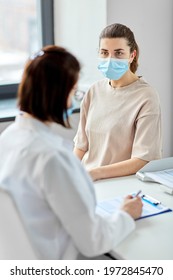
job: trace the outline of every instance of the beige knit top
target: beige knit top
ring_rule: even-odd
[[[162,149],[161,124],[161,116],[159,100],[157,92],[142,78],[141,78],[131,84],[117,89],[110,86],[108,78],[101,80],[94,84],[86,94],[81,105],[80,120],[77,133],[74,139],[75,147],[86,152],[82,161],[87,169],[110,164],[136,157],[148,161],[161,158]]]

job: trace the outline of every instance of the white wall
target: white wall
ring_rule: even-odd
[[[82,64],[83,68],[81,74],[81,83],[84,84],[89,85],[94,82],[101,77],[100,73],[97,69],[98,38],[99,34],[106,24],[106,0],[54,0],[54,7],[55,29],[55,43],[64,46],[76,55]]]
[[[172,76],[173,70],[173,0],[122,0],[55,0],[55,43],[62,45],[74,53],[80,60],[83,64],[83,72],[81,81],[85,84],[90,84],[101,77],[97,69],[97,58],[98,38],[101,31],[106,25],[116,22],[122,23],[128,26],[133,30],[140,49],[140,65],[138,73],[143,76],[150,84],[156,88],[160,96],[163,122],[163,132],[164,136],[163,143],[164,156],[173,156],[173,112],[172,108],[173,104],[173,80]]]

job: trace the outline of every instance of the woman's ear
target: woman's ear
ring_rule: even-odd
[[[130,58],[130,62],[131,64],[136,56],[136,50],[135,50],[131,53]]]

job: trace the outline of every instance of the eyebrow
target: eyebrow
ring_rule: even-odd
[[[105,51],[109,51],[107,49],[102,48],[99,50]]]
[[[114,51],[124,51],[124,49],[120,48],[118,49],[114,49]]]
[[[118,49],[114,49],[114,51],[124,51],[124,49],[120,48]],[[109,51],[107,49],[102,48],[99,50],[105,51]]]

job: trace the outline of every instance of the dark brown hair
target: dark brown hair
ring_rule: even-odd
[[[21,110],[28,113],[32,115],[36,118],[42,121],[53,121],[62,125],[66,127],[70,127],[66,111],[67,111],[67,102],[69,94],[73,88],[77,81],[80,69],[80,65],[77,59],[73,55],[63,48],[54,45],[50,45],[45,47],[39,52],[30,58],[25,67],[21,83],[20,83],[18,91],[18,105]],[[64,114],[65,114],[67,118],[64,122]]]
[[[139,48],[136,42],[133,32],[127,26],[117,23],[113,24],[112,24],[104,28],[99,37],[99,43],[100,45],[100,40],[104,38],[125,38],[129,47],[130,47],[130,52],[132,53],[135,49],[136,51],[136,55],[131,64],[130,65],[130,70],[134,73],[137,71],[138,65],[139,52]]]

